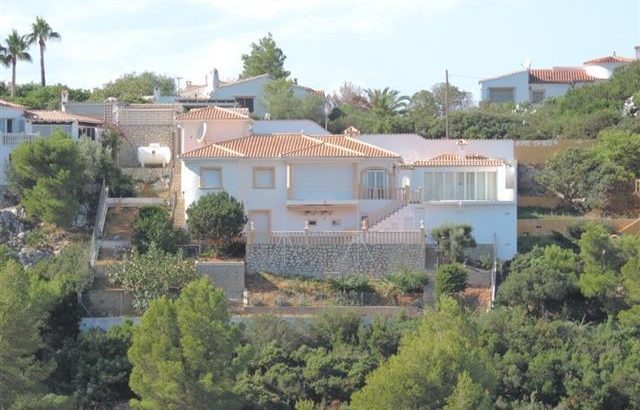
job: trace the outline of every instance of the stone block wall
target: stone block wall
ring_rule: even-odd
[[[290,276],[298,275],[322,278],[336,274],[354,274],[381,277],[402,269],[425,271],[425,244],[336,244],[280,245],[255,243],[247,245],[245,261],[247,274],[253,274],[264,271]]]
[[[242,299],[244,288],[245,290],[245,264],[242,262],[227,262],[217,261],[215,262],[198,262],[196,265],[196,270],[199,275],[206,276],[210,279],[215,286],[223,291],[227,298],[232,299]]]
[[[121,140],[118,155],[118,162],[121,167],[142,167],[137,158],[137,148],[143,146],[147,146],[152,143],[157,143],[171,148],[172,158],[175,156],[175,145],[174,140],[175,130],[173,125],[127,125],[121,127],[125,134],[125,139]]]

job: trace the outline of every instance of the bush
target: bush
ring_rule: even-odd
[[[343,293],[354,292],[371,292],[371,287],[367,277],[356,275],[346,275],[342,276],[337,276],[333,277],[328,280],[330,288],[334,291]]]
[[[384,281],[392,286],[396,291],[403,293],[413,293],[422,291],[428,282],[428,277],[426,272],[419,271],[401,270],[400,272],[394,273],[387,276]]]
[[[431,232],[432,238],[437,242],[438,248],[446,261],[450,263],[457,262],[462,262],[464,257],[464,250],[467,248],[472,248],[476,247],[476,242],[472,235],[472,226],[465,224],[445,224],[434,228]]]
[[[168,211],[165,207],[159,206],[146,206],[141,208],[133,223],[133,231],[132,244],[139,253],[146,253],[153,242],[161,249],[166,252],[175,253],[178,244],[184,241],[182,231],[174,229],[173,224]]]
[[[217,193],[204,196],[190,206],[186,212],[188,218],[187,223],[190,235],[195,238],[201,240],[209,240],[220,244],[238,237],[241,233],[247,221],[244,211],[243,205],[225,191],[222,191]]]
[[[454,295],[462,291],[466,288],[466,284],[468,273],[465,267],[458,263],[454,263],[450,264],[444,264],[439,266],[436,272],[435,293],[437,298],[444,295]]]
[[[10,190],[18,196],[28,215],[37,219],[61,226],[67,226],[71,225],[80,203],[84,201],[82,194],[83,183],[88,182],[87,164],[78,145],[71,138],[57,129],[51,137],[21,144],[13,151],[9,171]]]
[[[181,254],[173,255],[163,251],[152,242],[147,253],[141,254],[134,249],[131,255],[127,257],[123,263],[109,266],[108,275],[111,282],[122,287],[127,293],[131,293],[134,298],[134,307],[140,311],[145,311],[151,300],[163,296],[171,298],[177,297],[183,287],[197,277],[194,261],[190,259],[183,259]]]

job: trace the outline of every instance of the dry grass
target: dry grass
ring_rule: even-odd
[[[131,240],[133,232],[132,226],[133,222],[138,214],[138,208],[132,208],[114,207],[108,209],[105,226],[104,235],[107,237],[119,236],[123,240]]]

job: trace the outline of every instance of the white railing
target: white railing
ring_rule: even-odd
[[[17,145],[23,142],[28,141],[30,142],[40,137],[40,133],[12,133],[0,132],[2,144],[7,145]]]
[[[97,260],[99,251],[99,238],[102,236],[106,219],[107,210],[108,188],[103,180],[100,190],[100,195],[97,208],[94,227],[91,239],[89,255],[90,260],[90,264],[93,268]]]
[[[358,199],[365,200],[402,200],[405,204],[414,203],[418,203],[422,202],[422,194],[421,189],[412,190],[408,187],[402,188],[371,188],[360,186],[358,190]]]
[[[364,244],[424,244],[424,230],[408,231],[369,231],[365,229],[358,231],[328,231],[316,232],[308,230],[306,231],[284,231],[262,232],[250,230],[247,234],[247,244],[296,245],[348,245],[361,243]]]

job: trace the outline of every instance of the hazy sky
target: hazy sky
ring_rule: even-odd
[[[443,80],[445,67],[449,69],[451,83],[478,94],[478,79],[520,69],[523,61],[530,57],[533,67],[579,64],[587,59],[608,55],[615,51],[620,55],[633,56],[633,47],[640,42],[640,0],[395,0],[391,1],[361,0],[175,0],[0,0],[0,36],[3,40],[12,28],[25,33],[37,14],[43,16],[63,37],[60,43],[50,43],[45,57],[48,83],[63,83],[73,87],[93,88],[126,72],[149,70],[198,82],[215,66],[223,79],[236,78],[242,67],[240,56],[248,51],[251,42],[270,32],[288,57],[285,66],[301,84],[331,92],[347,79],[366,88],[392,87],[409,94]],[[39,81],[38,49],[32,47],[33,63],[18,63],[18,83]],[[10,70],[0,66],[0,80],[9,80]]]

